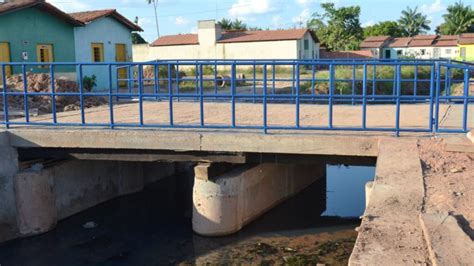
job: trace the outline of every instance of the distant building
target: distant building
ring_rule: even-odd
[[[383,49],[387,44],[390,41],[391,37],[389,36],[372,36],[374,37],[369,37],[364,40],[361,44],[360,46],[361,50],[367,50],[371,51],[373,59],[374,58],[380,58],[378,59],[384,58],[384,54],[382,53]]]
[[[374,58],[389,59],[414,58],[417,59],[452,59],[459,58],[460,54],[458,44],[459,36],[453,35],[419,35],[412,37],[403,37],[393,38],[386,36],[369,37],[362,42],[361,47],[364,50],[371,50]]]
[[[474,61],[474,33],[466,33],[460,35],[458,44],[459,50],[459,59],[467,61]]]
[[[315,59],[319,58],[319,42],[313,31],[306,29],[274,30],[258,31],[222,31],[221,26],[213,20],[199,21],[197,34],[190,34],[163,36],[158,39],[149,45],[148,44],[134,45],[134,61],[144,61],[170,59],[228,59],[232,60],[245,59]]]

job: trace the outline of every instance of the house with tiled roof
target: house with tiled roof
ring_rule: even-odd
[[[44,0],[11,0],[5,3],[0,2],[0,62],[80,62],[84,63],[101,62],[124,62],[132,60],[132,47],[131,32],[143,30],[113,9],[91,11],[67,14]],[[108,68],[104,66],[93,66],[83,65],[83,76],[96,76],[97,89],[103,89],[108,88],[109,81]],[[57,66],[54,70],[59,76],[68,78],[72,80],[78,80],[78,72],[76,67],[70,66]],[[28,67],[27,71],[36,72],[49,72],[49,68],[46,64],[33,67]],[[6,75],[22,73],[21,67],[6,67]],[[114,81],[117,74],[124,78],[128,77],[125,69],[116,70],[114,66],[112,76]]]
[[[372,36],[367,38],[362,42],[360,46],[361,50],[367,50],[371,51],[373,59],[374,58],[383,58],[384,55],[383,55],[382,51],[383,49],[391,39],[391,37],[389,36]]]
[[[458,36],[454,35],[419,35],[411,37],[399,37],[393,38],[386,36],[382,36],[370,37],[363,41],[360,49],[369,50],[375,49],[380,50],[381,57],[374,56],[375,58],[392,59],[408,58],[425,59],[438,59],[442,58],[449,59],[454,59],[459,57],[458,40]]]
[[[72,18],[84,24],[83,26],[74,28],[75,54],[77,62],[93,62],[97,63],[104,62],[127,62],[132,60],[132,45],[131,32],[136,31],[143,31],[140,27],[121,15],[114,9],[108,9],[104,10],[98,10],[74,13],[69,14]],[[100,66],[90,67],[85,66],[83,72],[84,75],[89,76],[95,75],[97,79],[96,82],[98,91],[108,88],[109,78],[107,66]],[[128,74],[126,68],[119,68],[117,71],[114,66],[112,74],[112,80],[116,80],[117,75],[122,79],[127,78]],[[116,84],[112,84],[114,88]]]
[[[458,59],[466,61],[474,61],[474,33],[464,33],[459,36],[459,40],[458,44],[459,50],[459,55]]]
[[[4,3],[0,3],[0,61],[5,62],[51,62],[55,61],[66,62],[72,62],[76,61],[74,47],[74,27],[84,26],[82,22],[78,21],[49,3],[39,0],[24,0]],[[20,67],[7,67],[6,71],[8,75],[22,72]],[[30,67],[27,71],[38,72],[46,72],[49,70],[41,66],[36,67]],[[74,70],[66,67],[58,67],[57,71],[65,72]]]
[[[197,34],[188,34],[165,36],[159,38],[149,45],[145,44],[139,45],[134,45],[134,61],[146,61],[160,59],[229,59],[233,60],[244,59],[315,59],[319,58],[319,41],[313,32],[307,29],[274,30],[254,31],[222,31],[221,26],[213,20],[198,21],[198,27]]]

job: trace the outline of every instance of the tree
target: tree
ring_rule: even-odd
[[[233,21],[232,21],[229,19],[223,18],[218,22],[221,26],[221,28],[225,31],[243,31],[248,29],[247,25],[242,21],[238,19],[236,19]]]
[[[148,5],[149,4],[153,4],[154,9],[155,19],[157,34],[157,38],[161,37],[160,36],[159,26],[158,19],[157,10],[158,4],[158,0],[147,0]]]
[[[403,31],[399,25],[396,21],[383,21],[374,25],[365,27],[363,30],[364,32],[364,37],[377,36],[383,36],[400,37],[404,35]]]
[[[220,24],[222,29],[226,31],[231,30],[232,28],[232,21],[230,19],[222,18],[218,23]]]
[[[470,5],[464,5],[461,1],[447,7],[447,13],[443,15],[444,21],[437,29],[437,33],[448,35],[455,35],[468,32],[474,32],[474,11]]]
[[[131,36],[132,40],[132,44],[144,44],[148,43],[144,39],[140,34],[136,32],[132,32]],[[138,16],[135,17],[134,23],[138,25]]]
[[[313,14],[311,19],[308,21],[307,26],[315,32],[321,42],[330,50],[344,50],[357,49],[360,42],[362,40],[363,32],[359,19],[360,15],[360,6],[352,6],[337,8],[336,9],[334,3],[322,3],[321,6],[325,12],[321,14],[317,13]]]
[[[423,13],[418,12],[418,6],[413,9],[408,7],[404,10],[403,10],[400,18],[398,22],[399,22],[400,26],[403,30],[403,35],[409,37],[425,33],[430,30],[430,25],[431,21],[427,19],[427,16],[422,14]]]

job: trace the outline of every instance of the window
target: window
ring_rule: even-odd
[[[304,48],[305,50],[309,50],[309,40],[304,40]]]
[[[460,50],[460,56],[464,61],[466,58],[466,47],[461,47]]]
[[[451,54],[452,52],[452,50],[450,49],[446,49],[445,52],[447,54]]]
[[[104,48],[102,43],[93,43],[91,44],[92,52],[92,62],[103,62],[104,60]]]
[[[425,49],[421,49],[420,51],[421,55],[425,55],[426,51]]]
[[[397,55],[400,56],[404,53],[401,53],[404,51],[401,50],[397,50]]]

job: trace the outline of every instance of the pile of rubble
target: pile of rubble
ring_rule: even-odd
[[[41,74],[27,73],[27,80],[26,84],[28,93],[51,93],[51,79],[49,74],[39,73]],[[52,97],[48,95],[39,95],[37,96],[29,96],[28,99],[30,109],[38,109],[39,113],[52,113]],[[76,96],[55,96],[57,112],[76,110],[80,110],[80,97]],[[76,82],[63,78],[58,77],[54,79],[54,87],[56,93],[69,92],[79,92],[79,87]],[[13,75],[7,78],[7,87],[9,92],[24,92],[24,84],[22,75]],[[24,109],[24,96],[8,96],[8,103],[9,109],[18,110]],[[88,108],[105,104],[107,100],[103,97],[84,97],[84,106]],[[3,109],[3,102],[0,102],[0,105]]]

